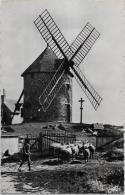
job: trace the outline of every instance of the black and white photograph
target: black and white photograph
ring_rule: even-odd
[[[1,194],[112,194],[124,194],[124,144],[125,98],[125,2],[124,0],[19,0],[0,0],[0,84],[1,106],[1,136],[0,141],[1,145],[0,149],[1,157],[1,182],[0,184]]]

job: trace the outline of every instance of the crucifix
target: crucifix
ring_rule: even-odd
[[[82,123],[82,116],[83,106],[83,102],[86,101],[81,98],[79,101],[80,103],[80,108],[81,112],[80,117],[80,123]]]

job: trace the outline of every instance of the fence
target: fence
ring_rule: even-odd
[[[51,145],[53,142],[58,143],[65,144],[74,143],[72,142],[76,141],[76,136],[72,134],[65,131],[57,131],[53,130],[55,131],[49,130],[51,131],[45,130],[41,132],[38,138],[34,137],[29,137],[30,141],[31,149],[31,153],[41,153],[41,155],[54,155],[56,151],[52,150]],[[24,142],[25,138],[20,138],[20,151],[22,147]]]
[[[39,142],[39,148],[42,154],[45,155],[54,155],[55,153],[55,152],[51,147],[51,145],[53,142],[58,143],[65,144],[74,143],[72,142],[76,141],[76,136],[72,134],[67,132],[63,132],[49,131],[43,131],[45,132],[41,132]]]
[[[96,148],[98,148],[107,144],[115,140],[116,138],[109,136],[105,137],[97,136],[96,139]]]

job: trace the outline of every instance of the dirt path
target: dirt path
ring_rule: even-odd
[[[67,182],[67,186],[68,184],[68,176],[71,175],[70,177],[74,176],[74,172],[75,172],[82,176],[82,173],[83,175],[85,174],[80,171],[90,170],[94,170],[99,169],[100,166],[101,168],[106,165],[104,161],[101,165],[98,160],[92,160],[85,164],[85,162],[81,163],[77,161],[73,164],[65,163],[67,164],[58,164],[57,161],[47,160],[36,160],[38,161],[34,161],[31,167],[32,170],[29,173],[27,164],[25,164],[22,168],[22,172],[18,172],[17,170],[18,170],[19,163],[5,163],[1,168],[1,177],[2,175],[1,181],[1,185],[2,193],[17,193],[15,194],[22,193],[45,193],[43,194],[52,193],[60,193],[60,185],[64,184],[63,183],[63,182]],[[112,166],[112,163],[108,163],[108,166]],[[60,184],[57,183],[60,182]],[[116,165],[117,167],[117,162]]]
[[[1,177],[2,175],[1,181],[1,185],[2,193],[28,193],[26,192],[35,193],[49,193],[49,191],[48,191],[43,188],[40,189],[38,186],[34,186],[32,185],[34,180],[34,176],[36,177],[35,179],[37,180],[37,177],[35,176],[39,175],[39,171],[48,170],[53,170],[57,168],[57,166],[54,166],[42,165],[43,161],[34,161],[31,167],[32,167],[32,169],[29,173],[27,164],[24,164],[21,172],[18,172],[19,163],[5,163],[4,166],[1,167]]]

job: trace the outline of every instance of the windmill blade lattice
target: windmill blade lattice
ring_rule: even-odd
[[[50,92],[42,105],[43,110],[44,110],[45,113],[46,111],[55,97],[57,95],[63,84],[64,78],[62,75],[61,77],[57,83],[54,87],[52,91],[51,90],[51,94]],[[42,100],[40,99],[39,99],[40,101]]]
[[[57,94],[63,83],[63,77],[66,71],[65,67],[64,69],[65,65],[65,62],[63,62],[65,61],[61,62],[61,64],[58,69],[49,83],[39,98],[39,101],[44,111],[46,111],[49,106],[53,100],[56,94]]]
[[[34,22],[35,25],[42,36],[49,46],[53,51],[59,59],[66,58],[68,57],[71,51],[69,45],[59,29],[54,21],[47,10],[45,10]]]
[[[48,45],[53,51],[59,59],[65,59],[60,65],[58,69],[54,75],[52,79],[43,92],[39,99],[39,101],[42,106],[44,111],[46,111],[49,106],[59,90],[61,88],[63,80],[63,77],[67,70],[71,68],[73,71],[76,79],[87,96],[89,100],[93,106],[96,111],[102,99],[94,89],[83,74],[82,73],[78,67],[79,65],[88,53],[100,35],[93,26],[89,23],[87,23],[83,29],[79,34],[75,40],[70,47],[62,34],[52,18],[47,10],[45,10],[34,22],[34,23],[42,36]],[[72,60],[73,61],[75,66],[73,66]]]
[[[72,53],[70,51],[70,56],[69,56],[74,62],[77,67],[80,63],[81,63],[88,53],[94,44],[95,42],[98,38],[100,34],[97,31],[90,23],[87,23],[80,33],[79,34],[71,45],[70,48],[72,52]],[[73,53],[73,55],[71,54]]]
[[[80,80],[79,77],[75,74],[74,76],[76,80],[82,89],[92,105],[95,110],[97,110],[97,109],[99,106],[102,100],[102,98],[100,96],[92,86],[85,76],[82,72],[79,67],[74,66],[73,69],[75,69],[74,72],[78,72],[76,73],[80,76]],[[83,84],[81,81],[82,78]]]

